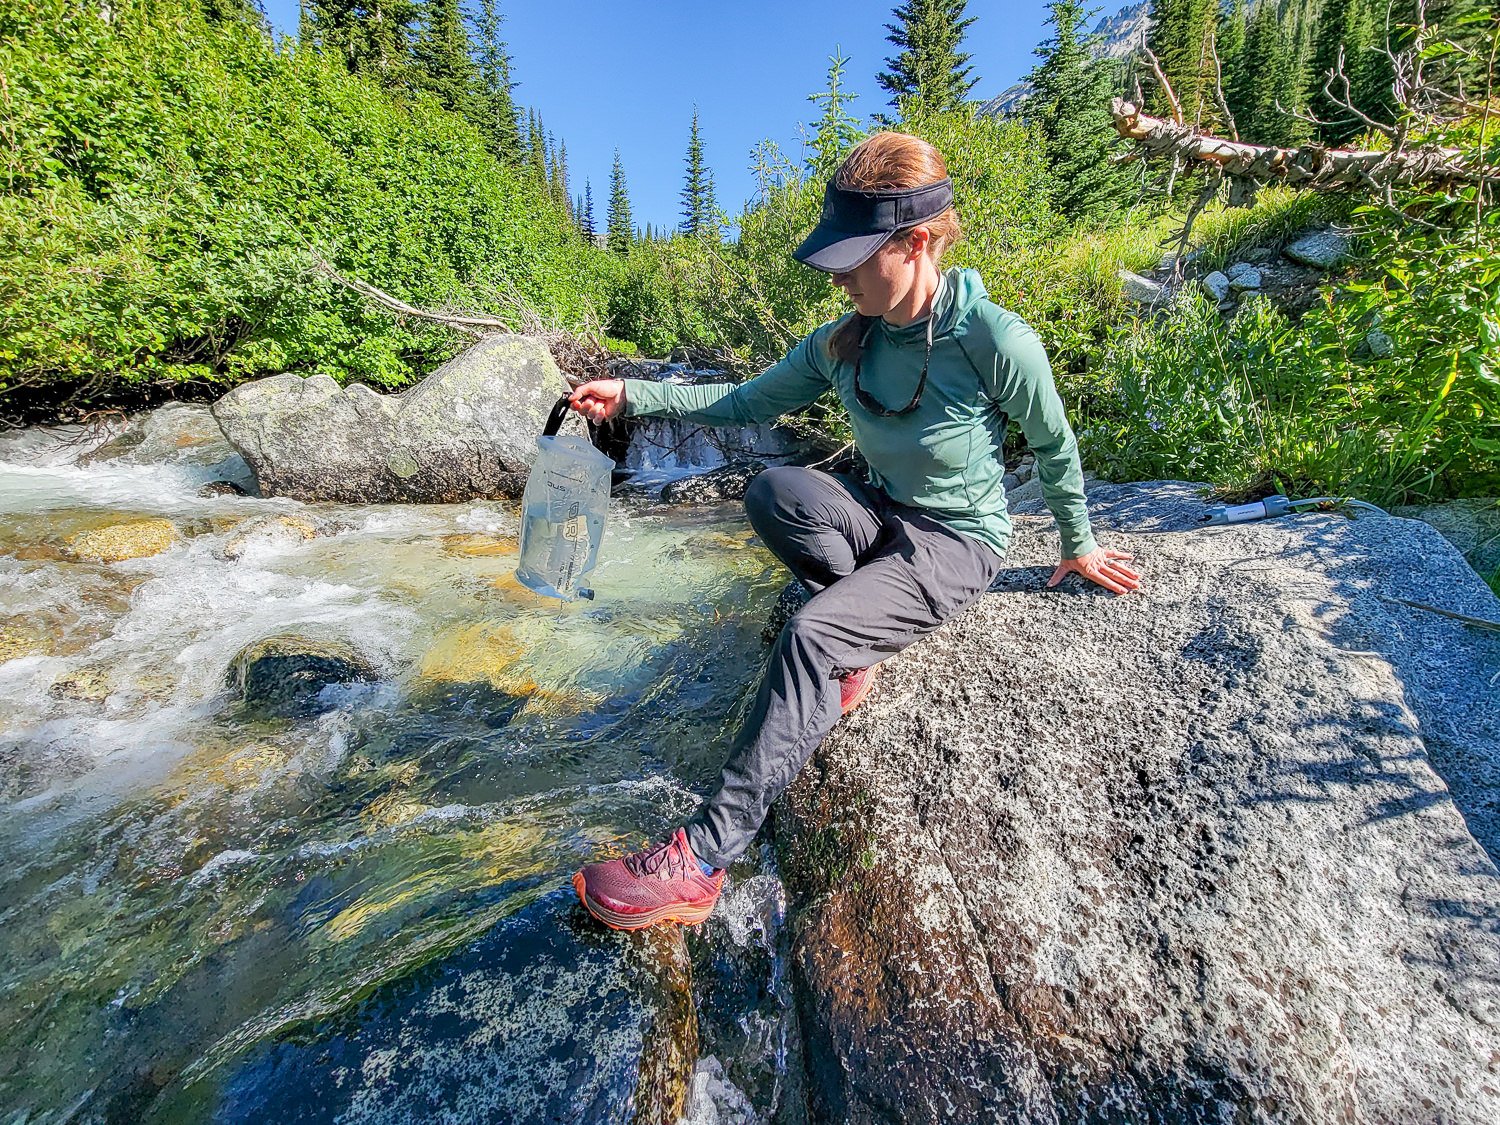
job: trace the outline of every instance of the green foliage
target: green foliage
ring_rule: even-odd
[[[900,50],[896,56],[885,61],[891,69],[876,76],[881,86],[892,95],[890,104],[905,117],[909,112],[943,112],[956,110],[963,106],[978,78],[969,78],[972,68],[966,65],[971,56],[958,50],[974,17],[964,17],[967,0],[907,0],[892,13],[898,22],[886,25],[887,41]]]
[[[475,32],[474,55],[479,77],[477,96],[477,124],[491,142],[492,152],[500,159],[517,164],[522,160],[521,136],[513,96],[515,86],[511,74],[511,62],[507,47],[500,34],[502,22],[496,0],[479,0],[478,12],[471,16]]]
[[[242,21],[207,21],[190,2],[117,4],[110,21],[68,0],[17,0],[0,13],[0,65],[9,91],[1,137],[7,170],[0,206],[0,395],[78,392],[84,397],[152,383],[228,383],[248,376],[293,369],[398,386],[452,352],[456,342],[446,330],[393,320],[311,273],[312,252],[322,253],[341,272],[369,281],[417,305],[506,306],[517,299],[559,325],[582,325],[594,317],[600,269],[569,225],[533,187],[496,162],[477,130],[417,92],[402,102],[319,51],[274,48],[259,27]]]
[[[688,146],[685,161],[686,167],[685,182],[682,190],[683,218],[679,229],[684,233],[701,236],[712,235],[717,237],[720,230],[718,222],[712,175],[705,161],[698,112],[695,105],[693,113]]]
[[[1371,207],[1358,212],[1366,258],[1356,278],[1328,285],[1322,302],[1295,324],[1260,301],[1226,324],[1207,299],[1189,300],[1161,318],[1117,330],[1097,376],[1081,435],[1090,462],[1109,475],[1131,480],[1167,476],[1206,480],[1232,492],[1267,484],[1299,492],[1350,494],[1379,503],[1488,494],[1500,486],[1500,213],[1478,205],[1472,188],[1452,195],[1411,196],[1403,203],[1422,212],[1427,226],[1412,225]],[[1478,142],[1472,127],[1439,139],[1463,147]],[[1287,225],[1297,209],[1287,204],[1281,220]]]
[[[366,76],[391,89],[405,86],[410,80],[409,58],[422,5],[416,0],[307,0],[303,10],[301,42],[314,46],[341,60],[350,72]]]
[[[616,149],[611,173],[611,186],[607,217],[606,244],[609,251],[622,256],[629,253],[634,237],[634,231],[630,204],[623,167],[618,149]]]
[[[808,100],[821,108],[820,116],[814,123],[814,133],[808,149],[807,172],[812,176],[825,179],[832,175],[843,155],[863,138],[858,120],[845,108],[857,99],[857,94],[847,92],[844,87],[844,72],[849,60],[837,49],[830,57],[826,89],[808,96]]]
[[[1034,52],[1041,60],[1029,77],[1034,92],[1021,107],[1024,117],[1036,123],[1044,139],[1046,158],[1053,176],[1053,195],[1057,208],[1070,219],[1101,219],[1123,209],[1127,203],[1129,175],[1110,161],[1111,151],[1118,139],[1108,108],[1115,70],[1109,61],[1093,59],[1081,26],[1093,13],[1086,13],[1078,0],[1054,0],[1049,6],[1049,21],[1054,34]]]
[[[1156,56],[1178,99],[1185,121],[1210,131],[1218,125],[1219,112],[1212,96],[1218,76],[1214,58],[1218,0],[1153,0],[1151,29],[1148,35],[1148,45]],[[1165,113],[1167,109],[1164,93],[1154,89],[1149,106],[1154,113]]]

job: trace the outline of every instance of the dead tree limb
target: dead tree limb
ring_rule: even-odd
[[[314,256],[313,269],[398,317],[417,319],[439,324],[478,337],[497,332],[509,333],[513,330],[507,323],[497,318],[422,309],[402,301],[368,283],[340,275],[332,265],[323,258]]]
[[[1450,190],[1460,185],[1500,183],[1500,169],[1476,167],[1457,149],[1431,146],[1375,151],[1331,149],[1313,142],[1294,148],[1255,145],[1208,135],[1181,124],[1142,113],[1137,105],[1118,97],[1110,104],[1115,126],[1121,136],[1136,142],[1146,157],[1213,164],[1231,183],[1231,201],[1248,204],[1258,188],[1271,183],[1328,192],[1355,191],[1377,185],[1384,187],[1418,186]]]

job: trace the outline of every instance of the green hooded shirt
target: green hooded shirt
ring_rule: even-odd
[[[928,381],[919,406],[909,414],[884,418],[861,407],[854,392],[854,364],[832,360],[827,343],[843,319],[820,326],[762,374],[741,384],[682,385],[625,379],[625,413],[634,416],[663,416],[716,427],[766,422],[809,405],[832,387],[847,410],[856,445],[868,464],[870,482],[898,502],[916,508],[1003,553],[1012,534],[1004,492],[1002,451],[1007,417],[1018,422],[1036,458],[1043,496],[1059,527],[1064,558],[1079,557],[1095,548],[1086,508],[1077,444],[1056,390],[1049,362],[1037,334],[1018,316],[990,302],[977,271],[956,268],[946,272],[933,304],[933,345]],[[877,318],[865,339],[859,385],[889,409],[905,407],[916,390],[926,349],[926,319],[899,328]]]

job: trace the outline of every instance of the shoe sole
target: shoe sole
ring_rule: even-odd
[[[847,715],[864,701],[869,695],[880,673],[873,670],[877,666],[872,666],[872,671],[866,680],[862,689],[847,705],[841,708],[841,715]]]
[[[676,922],[686,925],[698,925],[708,918],[714,909],[717,899],[699,907],[676,905],[665,906],[653,911],[637,914],[633,913],[627,914],[613,911],[592,899],[587,895],[582,871],[574,874],[572,884],[584,908],[595,918],[611,929],[626,931],[640,930],[661,922]]]

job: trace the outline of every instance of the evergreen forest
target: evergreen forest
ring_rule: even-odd
[[[566,140],[517,99],[500,0],[306,0],[298,36],[277,39],[249,0],[6,0],[0,7],[0,140],[8,164],[0,205],[0,415],[15,424],[180,397],[211,398],[243,379],[289,371],[400,389],[461,348],[466,339],[438,324],[381,312],[335,278],[357,278],[419,308],[479,310],[517,328],[564,335],[602,353],[688,357],[748,376],[843,308],[828,280],[788,257],[817,215],[824,183],[848,148],[879,127],[920,133],[946,154],[966,232],[947,262],[980,269],[993,298],[1028,318],[1045,340],[1091,469],[1114,477],[1209,480],[1230,495],[1307,487],[1379,501],[1492,493],[1500,481],[1500,237],[1491,185],[1456,182],[1329,194],[1266,185],[1244,208],[1202,198],[1204,168],[1133,161],[1111,122],[1111,98],[1124,97],[1212,136],[1307,149],[1440,145],[1491,169],[1500,164],[1494,77],[1500,17],[1474,0],[1154,0],[1141,49],[1102,55],[1089,31],[1101,13],[1074,0],[1053,0],[1026,96],[1009,115],[983,114],[973,96],[986,64],[971,42],[978,14],[962,0],[906,0],[888,15],[886,59],[830,58],[823,86],[812,93],[800,152],[765,142],[751,154],[758,192],[736,213],[717,198],[697,109],[684,142],[680,224],[659,230],[633,221],[624,137],[605,186],[571,181]],[[1126,299],[1120,273],[1156,269],[1193,209],[1190,245],[1203,270],[1319,222],[1349,227],[1358,252],[1300,313],[1252,301],[1228,319],[1190,283],[1170,311],[1144,314]],[[852,66],[874,74],[888,102],[860,106],[847,78]],[[810,421],[838,437],[843,424],[834,403],[815,408]]]

